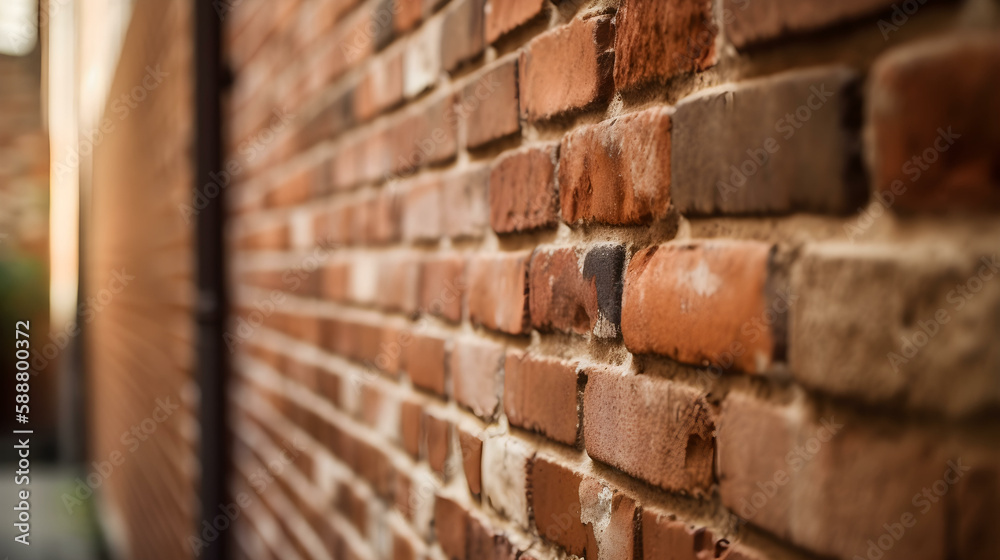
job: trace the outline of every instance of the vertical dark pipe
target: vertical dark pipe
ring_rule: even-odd
[[[197,214],[196,237],[197,300],[195,309],[197,324],[197,373],[200,389],[200,451],[201,473],[200,490],[201,516],[196,531],[200,535],[205,521],[210,527],[227,495],[226,475],[228,464],[226,429],[226,374],[228,366],[223,338],[226,314],[224,253],[223,245],[224,199],[222,189],[211,189],[213,197],[205,196],[209,203]],[[211,173],[222,168],[222,149],[220,100],[222,76],[220,37],[221,21],[210,0],[194,0],[195,36],[194,60],[195,68],[195,150],[196,170],[193,197],[197,190],[212,182]],[[210,541],[199,556],[199,560],[222,560],[228,557],[227,531],[220,531],[218,538]]]

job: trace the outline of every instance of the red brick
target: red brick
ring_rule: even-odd
[[[490,173],[489,166],[483,165],[459,173],[449,174],[444,177],[443,198],[448,202],[444,207],[445,234],[453,238],[480,238],[489,225],[489,207],[487,189]]]
[[[454,0],[448,7],[445,12],[441,39],[442,65],[445,70],[451,72],[464,63],[479,56],[482,52],[484,47],[484,0]]]
[[[920,529],[906,532],[884,556],[885,560],[945,557],[946,508],[932,505],[925,512],[912,500],[924,488],[940,478],[949,465],[937,446],[915,430],[868,431],[870,424],[845,424],[836,416],[817,418],[815,413],[796,404],[782,405],[731,392],[722,406],[718,424],[718,456],[719,488],[723,504],[740,517],[819,555],[846,558],[866,554],[870,540],[876,540],[886,532],[885,524],[899,523],[903,514],[915,515]]]
[[[487,0],[485,8],[485,27],[486,43],[491,44],[504,35],[531,21],[542,14],[545,4],[545,0]]]
[[[578,377],[576,365],[557,360],[536,357],[517,351],[508,352],[505,363],[504,384],[504,409],[509,421],[512,425],[539,432],[557,441],[574,446],[579,432]]]
[[[755,241],[720,240],[671,242],[644,250],[633,256],[627,270],[623,298],[622,329],[626,346],[634,353],[660,353],[686,363],[757,373],[767,371],[775,357],[777,321],[769,322],[767,287],[771,245]]]
[[[350,267],[348,263],[332,263],[321,269],[318,272],[320,276],[320,297],[323,299],[340,302],[346,300],[349,282]]]
[[[450,430],[451,424],[447,420],[425,412],[423,421],[424,431],[424,438],[428,462],[431,468],[440,475],[445,475],[445,468],[449,453],[450,445]]]
[[[663,558],[670,558],[678,560],[700,560],[707,553],[712,555],[713,537],[711,531],[677,520],[674,515],[644,507],[641,518],[642,549],[644,560],[657,560]]]
[[[527,268],[530,255],[527,251],[518,253],[484,254],[478,255],[471,260],[469,271],[469,316],[473,323],[511,334],[524,334],[528,332],[528,323]]]
[[[702,0],[623,0],[616,17],[615,56],[614,80],[617,89],[629,89],[652,82],[663,82],[681,73],[704,70],[714,65],[716,61],[715,45],[716,29],[710,3]]]
[[[664,489],[698,495],[705,493],[712,483],[713,447],[713,417],[704,394],[692,388],[669,381],[644,375],[622,374],[616,371],[591,369],[587,371],[588,378],[584,399],[584,439],[588,454],[594,459],[608,464]]]
[[[376,293],[376,301],[384,311],[396,311],[411,314],[417,310],[418,286],[418,281],[421,270],[416,255],[410,254],[393,253],[382,257],[378,267],[378,279]]]
[[[388,53],[372,60],[364,76],[356,89],[353,103],[357,116],[357,121],[362,122],[366,121],[401,102],[403,98],[403,49],[397,49],[392,53]]]
[[[520,131],[517,83],[517,58],[512,58],[497,63],[473,77],[463,90],[461,105],[455,110],[465,118],[468,148],[477,148]]]
[[[490,224],[497,233],[510,233],[555,226],[558,222],[558,201],[555,184],[555,165],[557,145],[524,148],[503,154],[493,163],[489,181]]]
[[[401,234],[401,225],[400,204],[396,193],[391,188],[380,192],[369,201],[368,215],[369,217],[367,238],[370,243],[377,244],[385,244],[399,241]]]
[[[442,235],[443,228],[442,209],[443,205],[441,179],[437,176],[423,176],[414,181],[406,193],[403,208],[403,238],[410,242],[435,240]]]
[[[596,124],[579,127],[565,136],[560,147],[560,162],[558,174],[562,215],[566,222],[573,223],[579,220],[620,225],[645,223],[666,214],[670,201],[671,108],[654,108]]]
[[[367,501],[362,497],[356,494],[353,488],[349,485],[341,483],[338,490],[337,508],[358,531],[363,536],[367,535],[368,516]]]
[[[635,542],[638,530],[636,518],[641,509],[637,506],[636,501],[619,490],[611,488],[599,480],[588,477],[583,480],[580,487],[581,521],[585,524],[588,540],[587,550],[589,557],[611,560],[632,560],[636,558]]]
[[[418,387],[435,393],[440,396],[445,396],[445,340],[434,336],[414,334],[405,351],[405,368],[413,384]]]
[[[467,557],[471,559],[484,560],[518,560],[517,551],[504,534],[491,527],[488,520],[479,515],[469,515]]]
[[[793,0],[775,0],[766,3],[743,0],[723,0],[723,19],[727,38],[738,48],[782,36],[812,31],[841,22],[862,17],[888,8],[896,0],[844,0],[836,2],[812,3],[804,3]]]
[[[403,448],[413,459],[419,459],[420,442],[421,433],[423,429],[423,412],[421,406],[417,403],[413,401],[403,401],[401,404],[400,423],[401,440]]]
[[[582,110],[607,100],[612,90],[612,71],[614,64],[614,54],[611,49],[613,40],[613,27],[610,16],[602,16],[589,19],[574,19],[568,24],[555,29],[532,40],[522,52],[519,64],[520,109],[522,117],[531,121],[546,119],[569,112]]]
[[[583,478],[581,474],[571,469],[543,456],[536,456],[530,470],[529,480],[531,502],[536,526],[540,536],[565,548],[567,552],[582,557],[595,552],[587,550],[588,538],[587,529],[581,521],[580,488]]]
[[[469,514],[463,507],[453,500],[439,495],[436,498],[434,510],[434,524],[435,536],[446,556],[450,560],[466,560],[467,535]]]
[[[418,551],[418,546],[412,538],[395,529],[393,534],[392,553],[392,560],[419,560],[424,557]]]
[[[623,245],[599,244],[585,250],[582,262],[576,250],[572,248],[546,249],[541,247],[534,252],[529,270],[529,303],[532,326],[541,331],[554,330],[570,331],[580,334],[592,333],[598,338],[616,338],[620,332],[621,299],[625,249]]]
[[[462,428],[458,428],[459,442],[461,447],[461,451],[463,463],[463,468],[470,493],[477,496],[481,493],[481,471],[483,442],[477,435]]]
[[[1000,42],[995,35],[974,35],[964,34],[905,46],[886,54],[875,63],[872,72],[868,118],[871,132],[875,189],[894,210],[937,213],[955,210],[980,212],[1000,210],[1000,128],[994,124],[1000,121]]]
[[[394,0],[394,8],[393,26],[396,32],[401,34],[414,28],[422,19],[425,0]]]
[[[421,311],[442,317],[456,322],[462,319],[462,302],[466,284],[465,277],[465,259],[458,254],[441,254],[426,260],[421,264],[419,285],[420,289],[419,307]]]
[[[454,396],[456,401],[484,420],[492,420],[497,412],[499,403],[501,367],[504,359],[504,349],[502,345],[470,338],[457,340],[450,357],[449,368],[452,379]]]

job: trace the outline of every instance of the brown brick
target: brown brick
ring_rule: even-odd
[[[619,490],[611,488],[601,481],[587,476],[582,482],[579,490],[581,510],[580,520],[585,524],[588,540],[587,550],[588,556],[611,560],[634,560],[636,555],[635,543],[638,529],[636,518],[640,510],[635,500]]]
[[[455,254],[441,254],[428,259],[421,264],[420,275],[420,292],[419,305],[421,311],[442,317],[456,322],[462,319],[462,303],[466,285],[465,274],[465,260],[462,256]]]
[[[904,46],[888,53],[878,60],[872,70],[868,120],[870,124],[874,188],[886,204],[899,211],[936,213],[955,210],[979,212],[1000,210],[1000,127],[995,125],[1000,119],[1000,42],[995,35],[963,35]]]
[[[713,447],[713,418],[704,395],[693,389],[673,382],[644,375],[622,375],[617,371],[587,370],[588,379],[584,399],[584,439],[588,454],[594,459],[608,464],[664,489],[698,495],[705,493],[712,483]]]
[[[511,58],[494,64],[473,77],[463,89],[461,102],[456,111],[465,118],[468,148],[477,148],[495,140],[520,132],[517,83],[517,58]]]
[[[443,191],[444,200],[448,201],[444,209],[445,233],[452,238],[479,238],[489,225],[489,208],[487,188],[491,169],[487,164],[462,172],[445,175],[443,179],[444,184]]]
[[[438,495],[435,502],[434,513],[434,521],[435,536],[442,549],[449,560],[466,560],[467,535],[469,514],[461,505],[451,499]]]
[[[376,302],[386,311],[396,311],[411,314],[417,311],[418,285],[421,271],[420,264],[414,254],[394,253],[382,257],[378,267],[379,271],[376,292]]]
[[[655,108],[592,125],[582,126],[566,135],[561,143],[558,179],[562,216],[567,223],[574,223],[579,220],[619,225],[640,224],[666,215],[670,201],[671,108]]]
[[[639,252],[630,261],[625,281],[622,315],[622,330],[626,346],[634,353],[657,353],[667,355],[681,362],[755,373],[767,371],[774,359],[780,331],[779,320],[788,309],[787,304],[772,310],[767,292],[770,246],[763,242],[728,240],[697,240],[671,242]]]
[[[423,421],[424,433],[424,440],[426,448],[428,462],[432,470],[443,476],[446,474],[446,465],[449,453],[451,436],[450,431],[451,424],[447,420],[425,412]]]
[[[522,52],[519,64],[520,109],[523,118],[533,121],[545,119],[569,112],[582,110],[607,100],[612,90],[612,71],[614,64],[614,55],[611,49],[613,40],[613,26],[609,15],[584,20],[575,18],[568,24],[555,29],[532,40]]]
[[[400,426],[401,440],[403,448],[412,458],[419,459],[421,433],[423,429],[423,412],[419,403],[412,401],[404,401],[401,403],[400,416]]]
[[[716,63],[715,41],[716,31],[710,2],[701,0],[623,0],[616,17],[614,82],[618,89],[630,89],[653,81],[662,82],[681,73],[705,70]]]
[[[469,318],[473,323],[511,334],[524,334],[528,332],[529,316],[528,318],[527,273],[528,261],[530,256],[529,252],[478,255],[471,260],[469,271]]]
[[[500,373],[504,358],[504,349],[501,345],[470,338],[466,339],[458,339],[451,353],[449,366],[453,384],[453,391],[455,399],[458,403],[468,408],[476,415],[485,420],[493,419],[499,406],[500,382]]]
[[[625,246],[614,244],[597,244],[587,249],[581,262],[576,250],[569,248],[550,249],[540,248],[534,252],[529,270],[530,281],[529,298],[532,326],[541,331],[554,329],[582,334],[591,333],[598,338],[616,338],[620,332],[622,282],[625,254]]]
[[[418,387],[435,393],[440,396],[445,396],[445,340],[434,336],[415,334],[406,349],[405,362],[405,367],[413,384]]]
[[[485,25],[486,43],[491,44],[504,35],[527,23],[542,14],[545,4],[545,0],[487,0],[485,8]]]
[[[394,0],[394,8],[393,27],[396,32],[401,34],[412,29],[422,20],[425,0]]]
[[[700,528],[676,519],[674,515],[646,507],[642,509],[641,525],[643,560],[655,560],[663,558],[670,558],[678,560],[698,560],[703,557],[706,553],[714,555],[712,550],[713,540],[712,533],[704,528]]]
[[[490,521],[479,515],[473,514],[469,516],[467,558],[471,559],[492,560],[517,560],[518,556],[517,551],[504,534],[490,526]]]
[[[570,445],[576,444],[579,429],[578,378],[576,365],[560,361],[531,356],[518,351],[510,351],[506,356],[504,378],[504,410],[511,425],[539,432],[557,441]]]
[[[443,230],[442,207],[442,184],[439,176],[422,176],[414,181],[411,187],[405,193],[405,201],[403,205],[403,238],[408,242],[431,241],[441,237]]]
[[[442,65],[445,70],[451,72],[463,63],[475,58],[482,53],[484,46],[484,0],[454,0],[445,11],[441,40],[442,40]]]
[[[860,104],[856,91],[857,73],[846,67],[835,66],[790,72],[706,90],[679,101],[673,116],[671,167],[672,204],[684,214],[741,213],[781,213],[797,211],[848,213],[861,205],[866,194],[865,182],[861,169],[857,128]]]
[[[795,0],[775,0],[767,3],[744,0],[723,0],[723,19],[727,38],[734,44],[739,47],[787,35],[815,30],[844,21],[854,19],[886,9],[893,4],[895,0],[845,0],[837,2],[815,3],[802,3]]]
[[[483,442],[477,435],[459,426],[458,430],[460,449],[462,456],[463,464],[463,468],[470,493],[478,496],[481,492],[481,470]]]
[[[401,102],[403,98],[403,49],[396,49],[395,51],[373,59],[370,64],[355,92],[353,107],[357,114],[357,122],[364,122]]]
[[[718,463],[720,492],[723,504],[739,516],[816,554],[847,558],[868,553],[869,541],[876,541],[887,531],[886,525],[901,522],[903,514],[913,516],[920,529],[909,531],[884,554],[886,560],[922,557],[945,558],[945,507],[921,507],[914,497],[949,469],[948,460],[922,435],[914,431],[875,434],[866,431],[867,424],[842,425],[836,416],[815,419],[812,413],[796,405],[778,405],[732,392],[723,404],[718,425]],[[862,457],[866,460],[845,460],[849,457]]]
[[[558,202],[555,185],[555,165],[557,145],[524,148],[503,154],[493,163],[489,181],[490,224],[497,233],[510,233],[555,226],[558,222]]]
[[[531,499],[536,527],[540,536],[565,548],[567,552],[581,557],[596,552],[587,550],[588,537],[586,528],[580,520],[581,509],[579,497],[582,475],[569,468],[543,456],[537,456],[533,462],[530,474]]]
[[[978,334],[1000,329],[1000,264],[995,253],[965,252],[946,247],[932,248],[922,244],[840,242],[805,245],[791,271],[791,292],[798,300],[792,308],[789,330],[788,362],[793,376],[805,386],[842,397],[883,404],[892,403],[944,412],[956,416],[986,410],[1000,402],[996,373],[1000,367],[1000,347]],[[962,383],[955,383],[955,371],[961,371]]]

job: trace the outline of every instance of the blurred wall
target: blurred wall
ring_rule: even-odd
[[[58,339],[49,333],[48,277],[49,271],[49,153],[47,132],[43,123],[41,74],[42,70],[41,48],[37,47],[25,56],[0,55],[0,290],[4,295],[0,305],[0,332],[13,341],[15,321],[30,320],[32,340],[32,369],[35,374],[31,381],[29,426],[37,431],[40,451],[50,458],[54,454],[56,417],[56,373],[61,354]],[[0,389],[0,402],[14,406],[13,384],[5,383]],[[2,360],[3,379],[14,379],[13,361]],[[7,415],[2,422],[8,431],[13,428],[13,415]]]
[[[179,210],[180,203],[188,201],[192,181],[193,109],[192,23],[190,2],[137,2],[101,119],[82,133],[81,142],[94,150],[89,200],[84,201],[85,249],[83,262],[87,387],[91,445],[86,485],[99,487],[113,542],[123,559],[178,559],[192,557],[185,543],[197,523],[197,390],[192,378],[193,356],[193,227]]]
[[[1000,202],[1000,44],[996,1],[530,0],[245,0],[218,3],[235,82],[227,101],[228,160],[203,197],[227,188],[234,310],[228,340],[236,359],[232,386],[235,524],[240,558],[550,559],[569,553],[588,558],[969,559],[1000,555],[1000,388],[998,243]]]

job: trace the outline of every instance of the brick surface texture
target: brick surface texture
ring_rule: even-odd
[[[238,165],[226,187],[230,260],[234,491],[254,500],[233,523],[235,559],[551,560],[566,558],[641,560],[975,559],[1000,557],[999,345],[1000,319],[1000,22],[994,2],[728,0],[249,0],[232,3],[224,19],[225,56],[234,80],[225,97],[226,156]],[[156,498],[180,509],[193,468],[178,465],[192,443],[179,435],[165,461],[175,474]],[[122,378],[111,388],[127,400],[139,389]],[[158,316],[146,327],[165,336],[171,315]],[[142,492],[143,480],[116,478],[113,482]],[[192,305],[193,295],[168,291],[170,300]],[[179,234],[162,234],[164,248],[181,243]]]

